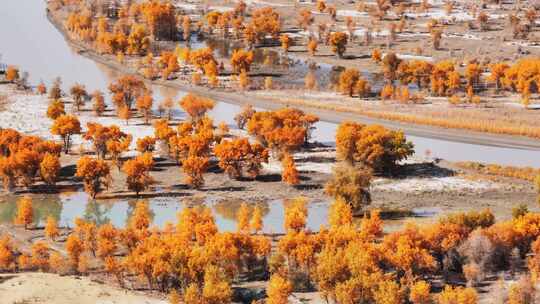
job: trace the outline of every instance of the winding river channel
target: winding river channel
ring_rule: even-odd
[[[64,89],[76,82],[86,85],[89,91],[99,90],[106,92],[109,83],[119,76],[118,72],[84,57],[73,50],[60,33],[46,18],[45,0],[2,0],[0,4],[0,62],[16,65],[22,70],[30,73],[29,81],[34,84],[42,80],[48,85],[55,77],[62,77]],[[421,137],[416,132],[407,136],[415,143],[417,154],[422,155],[430,150],[431,157],[437,157],[452,161],[476,161],[506,165],[540,167],[538,157],[540,151],[522,146],[518,148],[499,145],[481,145],[442,139],[435,136]],[[66,203],[86,199],[81,193],[72,195],[62,196],[59,200],[63,207],[52,204],[43,209],[53,208],[48,213],[55,215],[67,224],[77,215],[104,221],[110,220],[121,227],[132,208],[132,202],[124,201],[114,205],[94,206],[90,204],[80,206]],[[175,221],[175,212],[182,208],[168,199],[156,199],[151,201],[152,208],[156,215],[156,219],[161,225],[167,221]],[[240,106],[220,99],[211,114],[217,122],[224,121],[232,125],[234,115],[239,111]],[[333,143],[338,121],[329,119],[319,123],[313,135],[315,140],[326,143]],[[326,207],[316,204],[311,204],[309,226],[315,230],[326,219]],[[276,204],[266,203],[266,223],[273,227],[281,227],[282,208],[272,207]],[[219,202],[205,202],[212,204],[214,211],[218,211],[217,221],[220,228],[227,230],[234,229],[234,216],[228,216],[226,212],[219,212]],[[186,93],[167,88],[157,86],[153,88],[155,100],[161,100],[164,96],[178,98]],[[6,221],[13,211],[14,204],[9,202],[0,207],[0,221]]]

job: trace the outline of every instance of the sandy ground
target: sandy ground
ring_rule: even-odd
[[[0,298],[2,304],[71,304],[75,303],[82,304],[166,304],[167,301],[135,293],[131,291],[119,289],[111,286],[95,282],[86,277],[60,276],[55,274],[41,273],[17,273],[13,274],[0,274]]]
[[[53,121],[46,116],[49,101],[46,95],[41,96],[35,94],[22,92],[9,85],[0,85],[0,94],[9,95],[9,101],[4,110],[0,112],[0,119],[3,128],[12,128],[26,134],[54,140],[59,140],[60,138],[51,134],[50,131]],[[130,149],[135,151],[137,139],[147,136],[153,136],[153,127],[144,124],[142,119],[138,118],[131,119],[128,125],[123,121],[116,117],[114,112],[106,111],[103,116],[98,117],[91,110],[91,104],[87,105],[79,112],[72,108],[71,100],[66,98],[65,110],[67,114],[75,114],[80,119],[81,127],[85,131],[88,122],[93,122],[108,126],[114,124],[120,127],[122,131],[133,135],[133,138]],[[80,135],[73,135],[73,150],[79,149],[81,143],[85,143]],[[89,150],[90,144],[86,143],[85,147]]]

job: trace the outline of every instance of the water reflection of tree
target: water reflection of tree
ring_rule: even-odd
[[[99,203],[95,200],[89,199],[86,205],[84,213],[84,220],[94,222],[98,226],[109,223],[111,221],[107,214],[109,214],[112,208],[112,205],[107,203]]]
[[[250,210],[251,215],[254,209],[258,205],[262,212],[263,218],[269,213],[270,209],[268,203],[266,202],[249,203],[242,200],[222,200],[214,204],[213,209],[215,213],[221,215],[223,218],[236,221],[238,209],[239,209],[242,203],[247,203]]]
[[[149,217],[150,215],[151,223],[153,223],[155,215],[155,212],[150,201],[145,199],[146,200],[139,200],[135,199],[133,200],[128,200],[128,206],[126,212],[126,220],[125,225],[127,226],[136,206],[138,202],[144,202],[148,203],[150,212]]]
[[[43,224],[49,215],[53,217],[59,221],[62,210],[62,205],[61,201],[57,195],[32,195],[34,214],[34,223],[39,224]],[[17,211],[16,201],[22,196],[17,196],[13,195],[5,198],[4,202],[0,202],[0,223],[12,223]]]

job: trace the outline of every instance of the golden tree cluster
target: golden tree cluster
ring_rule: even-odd
[[[12,129],[2,129],[0,132],[0,174],[4,188],[10,190],[17,186],[31,187],[36,181],[36,177],[40,177],[43,182],[47,184],[52,185],[57,181],[60,170],[60,164],[59,159],[62,146],[54,142],[45,140],[38,137],[24,135]]]

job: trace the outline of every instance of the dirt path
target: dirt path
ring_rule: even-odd
[[[94,282],[85,277],[61,276],[55,274],[41,273],[16,273],[14,274],[4,274],[0,275],[0,298],[2,304],[13,304],[17,303],[34,304],[101,304],[166,304],[166,301],[130,291],[118,289],[107,285]]]

